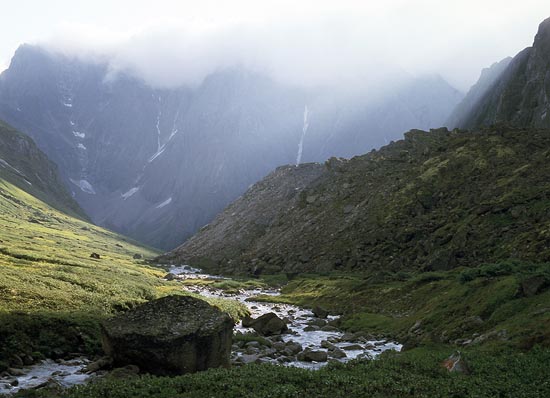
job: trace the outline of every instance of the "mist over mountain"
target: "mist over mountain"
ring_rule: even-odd
[[[512,59],[506,59],[495,65],[483,73],[478,83],[474,85],[447,123],[449,127],[473,128],[499,123],[503,123],[519,127],[525,127],[550,128],[550,110],[548,72],[550,65],[550,17],[540,24],[532,46],[524,49]]]
[[[95,222],[159,248],[172,248],[209,221],[229,203],[240,195],[252,184],[280,165],[325,160],[331,156],[352,157],[396,139],[408,128],[427,128],[442,124],[462,95],[437,75],[418,78],[400,76],[395,83],[387,85],[384,95],[319,87],[311,88],[289,85],[241,67],[231,67],[211,73],[199,85],[160,89],[152,87],[131,74],[119,73],[113,75],[108,64],[88,61],[55,53],[37,46],[24,45],[18,49],[9,68],[0,76],[0,117],[30,135],[59,167],[60,172],[75,198]]]

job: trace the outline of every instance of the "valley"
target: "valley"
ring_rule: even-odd
[[[550,17],[540,24],[532,45],[509,57],[498,56],[465,95],[448,81],[459,82],[474,65],[470,53],[459,54],[461,39],[471,48],[474,32],[480,41],[507,18],[492,19],[477,33],[473,22],[458,32],[450,16],[442,16],[445,30],[430,20],[402,30],[392,19],[402,14],[380,6],[392,16],[391,33],[384,24],[375,35],[360,36],[363,23],[331,30],[326,20],[317,34],[303,36],[309,26],[301,24],[296,40],[266,39],[271,25],[214,28],[198,19],[176,35],[167,24],[157,33],[106,34],[106,43],[85,47],[82,36],[20,44],[0,78],[0,396],[19,398],[122,398],[517,397],[550,397],[550,117]],[[498,32],[503,50],[515,49],[501,37],[514,38],[518,24]],[[446,45],[430,55],[436,36]],[[413,54],[424,64],[412,66]],[[338,40],[337,30],[349,40]],[[420,32],[431,37],[418,41]]]

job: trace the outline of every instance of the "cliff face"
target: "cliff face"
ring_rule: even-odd
[[[505,123],[520,127],[550,128],[550,17],[540,24],[532,46],[525,49],[512,59],[504,70],[495,81],[488,85],[483,83],[483,74],[478,85],[474,86],[461,105],[459,105],[447,123],[448,127],[472,128],[499,123]],[[480,87],[487,87],[480,96],[478,92]]]
[[[550,164],[550,130],[516,129],[503,127],[472,132],[437,130],[426,132],[415,130],[406,133],[405,138],[371,153],[348,160],[332,158],[322,166],[313,164],[279,169],[250,189],[211,223],[177,249],[160,258],[164,262],[189,264],[224,273],[255,273],[374,269],[394,270],[407,269],[436,270],[513,258],[537,261],[550,261],[550,201],[548,197]]]

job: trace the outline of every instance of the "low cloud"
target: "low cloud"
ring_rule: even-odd
[[[206,76],[219,69],[242,66],[292,85],[311,86],[358,87],[365,89],[405,76],[438,73],[460,89],[465,90],[477,79],[480,69],[529,45],[536,30],[536,23],[529,29],[523,24],[515,24],[512,13],[500,13],[498,18],[485,15],[476,15],[463,19],[470,10],[467,6],[462,9],[451,10],[434,1],[414,2],[390,1],[390,6],[369,7],[354,15],[347,10],[328,16],[317,15],[307,18],[301,14],[294,17],[226,22],[190,20],[163,21],[131,31],[118,32],[89,25],[66,25],[41,44],[55,51],[89,60],[108,62],[113,73],[123,71],[141,78],[154,87],[171,87],[199,84]],[[521,29],[521,38],[517,33]]]

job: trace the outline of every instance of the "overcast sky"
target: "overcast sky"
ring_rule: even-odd
[[[219,1],[209,0],[192,1],[170,0],[97,0],[91,1],[59,0],[3,1],[0,19],[0,69],[6,68],[15,49],[22,43],[39,43],[68,53],[90,58],[105,57],[114,69],[130,70],[155,86],[170,86],[197,83],[207,74],[218,68],[240,64],[294,84],[341,84],[377,78],[390,71],[401,70],[411,74],[438,73],[464,92],[475,82],[481,69],[532,44],[539,23],[550,15],[550,0],[465,0],[459,1],[437,0],[395,0],[363,1],[282,0],[278,1],[244,0]]]

